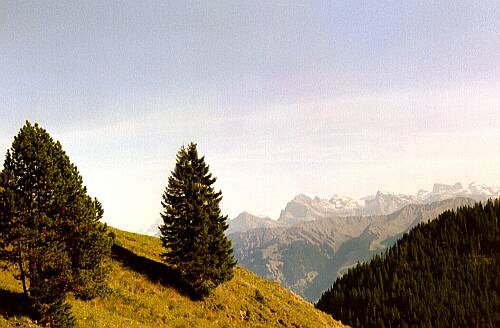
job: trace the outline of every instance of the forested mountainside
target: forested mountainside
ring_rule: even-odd
[[[472,199],[456,198],[424,205],[410,205],[389,215],[346,217],[333,217],[298,223],[290,227],[284,227],[253,229],[245,232],[229,234],[233,244],[234,254],[239,264],[266,278],[279,282],[284,286],[298,293],[311,301],[317,301],[320,295],[334,282],[337,277],[359,261],[366,261],[383,251],[405,232],[420,222],[435,218],[444,211],[464,205],[474,203]]]
[[[357,266],[335,282],[322,296],[317,304],[318,308],[331,314],[335,318],[355,327],[500,327],[500,199],[486,203],[463,207],[455,211],[446,211],[435,220],[428,223],[421,223],[404,236],[382,256],[376,256],[372,261]]]
[[[332,258],[328,261],[323,269],[304,292],[304,296],[313,301],[317,301],[323,292],[339,277],[346,273],[348,269],[361,262],[367,262],[376,255],[380,254],[395,243],[406,232],[420,223],[435,219],[438,215],[447,210],[454,209],[466,205],[472,205],[476,202],[472,199],[462,198],[449,199],[428,204],[420,205],[409,205],[398,211],[389,215],[385,216],[383,221],[376,221],[368,225],[361,234],[343,243],[337,250]]]

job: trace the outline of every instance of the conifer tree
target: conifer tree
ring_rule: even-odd
[[[182,147],[178,153],[176,165],[168,180],[168,185],[163,195],[162,205],[164,209],[161,215],[165,224],[160,226],[161,238],[165,251],[162,255],[167,263],[177,270],[184,281],[192,290],[196,298],[202,298],[206,296],[217,286],[233,277],[233,268],[236,262],[233,257],[231,243],[223,232],[228,228],[227,217],[222,215],[219,205],[222,198],[221,192],[215,192],[213,186],[216,180],[209,171],[209,168],[203,157],[198,156],[196,144],[191,143],[186,147]]]
[[[107,259],[110,253],[112,241],[106,232],[106,226],[99,222],[103,213],[100,203],[95,199],[89,197],[78,170],[70,161],[59,142],[55,142],[43,128],[27,122],[14,139],[11,149],[7,153],[0,179],[0,255],[17,269],[17,275],[22,282],[24,293],[33,307],[40,322],[55,327],[71,327],[75,322],[65,301],[65,294],[72,290],[77,297],[88,299],[100,294],[104,290],[107,271]]]

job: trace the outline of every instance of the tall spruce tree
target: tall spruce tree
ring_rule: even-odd
[[[65,299],[66,293],[72,291],[78,298],[87,299],[100,295],[105,288],[105,279],[108,271],[107,262],[110,252],[112,241],[106,231],[106,226],[99,222],[103,214],[101,204],[95,199],[89,197],[76,167],[72,164],[59,143],[54,141],[42,127],[27,122],[14,139],[11,149],[7,153],[3,169],[0,175],[0,256],[17,269],[17,276],[22,282],[24,293],[31,303],[40,322],[55,327],[70,327],[75,323]]]
[[[233,257],[231,243],[223,232],[228,228],[227,217],[222,215],[219,205],[222,198],[221,192],[215,192],[213,186],[216,180],[209,172],[209,168],[203,157],[198,156],[196,144],[192,143],[186,147],[182,147],[177,155],[177,163],[168,181],[168,185],[163,195],[162,203],[164,210],[162,216],[164,224],[160,226],[161,238],[165,251],[162,255],[167,263],[177,270],[184,281],[193,291],[195,297],[202,298],[206,296],[217,286],[233,277],[233,268],[236,263]]]

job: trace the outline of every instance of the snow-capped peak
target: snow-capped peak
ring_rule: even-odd
[[[451,185],[436,182],[433,186],[432,191],[420,190],[414,195],[408,194],[398,194],[393,192],[381,191],[377,191],[376,194],[367,196],[360,199],[356,199],[349,197],[335,194],[329,199],[322,199],[318,197],[310,197],[302,194],[295,197],[280,214],[279,221],[287,224],[291,224],[302,221],[308,221],[323,217],[335,216],[382,215],[391,213],[409,204],[425,204],[437,201],[459,197],[464,197],[473,199],[477,201],[481,201],[491,198],[500,197],[500,187],[481,184],[472,182],[466,188],[459,182]]]

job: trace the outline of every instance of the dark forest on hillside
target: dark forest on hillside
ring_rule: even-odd
[[[318,308],[329,313],[336,319],[355,327],[500,327],[500,221],[500,199],[486,203],[445,212],[435,220],[418,225],[402,238],[382,256],[375,257],[371,262],[358,265],[336,281],[331,288],[324,293],[317,304]]]

